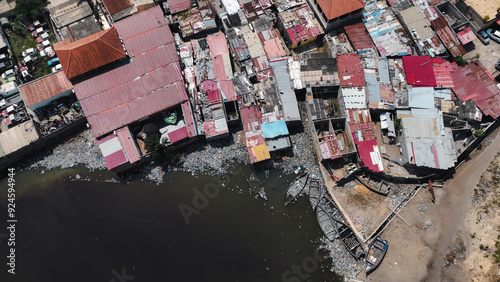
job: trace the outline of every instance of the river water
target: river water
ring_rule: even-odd
[[[159,185],[137,178],[126,184],[106,182],[117,176],[107,171],[88,172],[85,168],[46,171],[42,174],[39,170],[16,172],[16,222],[15,236],[16,248],[15,275],[8,274],[7,263],[8,248],[5,228],[0,228],[0,281],[157,281],[340,281],[339,277],[329,271],[331,260],[318,255],[319,239],[322,234],[306,197],[299,200],[296,205],[285,206],[281,194],[296,175],[283,175],[277,170],[257,173],[267,192],[269,201],[265,202],[250,191],[245,177],[251,174],[251,166],[236,165],[223,178],[204,175],[194,176],[184,172],[170,172],[165,177],[165,183]],[[0,226],[7,226],[7,178],[0,180]]]

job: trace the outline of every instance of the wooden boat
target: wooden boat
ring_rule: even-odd
[[[355,175],[355,178],[366,187],[373,192],[374,192],[381,195],[386,196],[388,195],[390,187],[390,184],[383,180],[380,181],[375,179],[377,181],[370,181],[370,176],[364,176]]]
[[[302,192],[306,187],[308,182],[309,177],[309,173],[305,173],[294,180],[291,184],[287,190],[285,195],[284,196],[286,199],[285,205],[287,205],[297,198]]]
[[[335,225],[337,228],[337,233],[344,245],[351,254],[355,259],[359,259],[360,257],[365,255],[365,252],[362,244],[353,231],[350,227],[342,222],[338,221],[337,221]]]
[[[336,234],[336,228],[334,225],[336,224],[335,220],[331,217],[329,211],[328,213],[327,208],[321,205],[318,205],[316,211],[316,212],[318,223],[323,231],[323,232],[327,238],[331,241],[335,240]]]
[[[313,211],[315,211],[318,204],[319,204],[320,200],[323,196],[324,187],[322,187],[319,180],[314,178],[310,180],[309,189],[309,198]]]
[[[374,271],[380,264],[385,256],[386,253],[388,248],[388,241],[381,239],[378,235],[372,242],[369,246],[366,258],[366,273],[367,275]]]

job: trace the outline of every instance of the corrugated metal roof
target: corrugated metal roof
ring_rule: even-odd
[[[176,14],[176,13],[184,11],[190,8],[191,6],[191,1],[189,0],[167,0],[167,3],[171,14]]]
[[[348,109],[348,121],[349,127],[353,136],[353,140],[354,140],[356,144],[361,141],[375,139],[373,127],[369,110],[365,109],[361,110],[362,109]]]
[[[116,134],[127,156],[130,163],[138,162],[136,161],[140,160],[140,157],[137,146],[136,147],[134,138],[135,139],[132,135],[128,127],[123,127],[116,131]]]
[[[471,42],[477,38],[473,31],[472,31],[470,27],[468,27],[463,30],[459,32],[456,34],[462,44],[464,45]]]
[[[274,122],[268,123],[262,123],[261,126],[264,138],[276,138],[276,137],[289,135],[288,129],[284,120],[279,120]]]
[[[197,135],[198,135],[192,111],[190,101],[186,101],[181,104],[181,107],[184,118],[186,125],[187,130],[189,137],[193,137]]]
[[[432,87],[416,87],[409,90],[409,106],[412,108],[434,108],[434,88]]]
[[[237,98],[232,80],[221,80],[220,82],[219,80],[220,89],[228,101],[236,101],[237,99]]]
[[[453,57],[458,57],[466,53],[466,52],[462,44],[460,44],[453,31],[448,24],[447,20],[442,16],[438,16],[435,20],[431,21],[431,24],[438,35],[446,47],[450,52]]]
[[[407,55],[411,54],[411,49],[412,41],[394,14],[385,1],[380,1],[367,5],[365,8],[365,13],[363,13],[363,21],[369,34],[370,34],[382,57]]]
[[[357,23],[357,24],[346,26],[344,26],[345,31],[347,35],[352,43],[355,49],[360,50],[366,49],[375,48],[375,46],[363,23]]]
[[[403,63],[405,71],[408,84],[418,87],[436,87],[437,85],[435,77],[433,71],[431,59],[429,56],[403,56]]]
[[[120,59],[126,56],[125,50],[123,48],[116,29],[112,27],[76,41],[69,43],[54,44],[54,49],[57,54],[63,69],[66,75],[70,79]]]
[[[133,2],[132,0],[103,0],[103,2],[108,10],[108,12],[112,15],[121,11],[135,4]]]
[[[263,41],[263,45],[266,55],[268,59],[274,59],[272,58],[282,57],[286,56],[286,53],[279,38],[278,37],[274,37],[274,38],[267,40]]]
[[[300,121],[301,119],[296,98],[295,93],[292,88],[287,66],[287,60],[285,59],[283,60],[271,61],[271,66],[276,79],[278,89],[280,93],[279,97],[280,97],[284,117],[285,121]]]
[[[361,160],[366,168],[376,172],[384,172],[382,160],[377,142],[374,138],[373,140],[368,140],[362,141],[357,143],[358,152]]]
[[[328,20],[331,20],[336,18],[350,13],[363,8],[366,4],[361,0],[319,0],[317,2],[322,11],[325,15]]]
[[[293,44],[304,41],[324,33],[323,30],[307,3],[304,4],[284,11],[277,14],[284,27],[290,39]]]
[[[371,102],[381,102],[381,95],[380,90],[379,83],[377,79],[377,74],[375,73],[365,73],[366,87],[367,87],[369,100]]]
[[[447,169],[453,167],[456,160],[456,155],[453,142],[453,136],[450,128],[444,128],[442,113],[434,109],[412,109],[411,113],[413,117],[402,117],[403,134],[399,137],[402,144],[404,157],[409,162],[418,166],[423,166],[441,169]]]
[[[154,40],[150,40],[155,31],[160,30],[164,32],[164,36],[168,38],[172,37],[169,29],[160,28],[162,21],[154,22],[155,16],[160,11],[157,7],[122,20],[117,23],[120,37],[124,31],[123,39],[125,44],[134,41],[139,37],[145,39],[143,43],[150,51],[146,53],[136,55],[129,63],[81,82],[75,85],[75,91],[94,134],[97,137],[147,116],[157,113],[181,103],[188,99],[184,86],[174,42],[162,47],[154,45],[164,43]],[[151,27],[150,31],[144,28]],[[133,29],[135,23],[137,30]]]
[[[101,151],[107,166],[108,170],[115,168],[129,161],[119,140],[115,133],[112,133],[100,140],[96,140],[96,143],[99,147]]]
[[[337,60],[339,75],[341,86],[349,87],[364,86],[365,82],[364,77],[363,66],[362,66],[360,57],[354,53],[347,53],[343,54],[339,54],[337,57]]]
[[[444,88],[452,88],[454,85],[453,80],[451,76],[451,72],[453,71],[453,67],[451,63],[441,58],[432,58],[431,61],[432,61],[432,65],[435,78],[436,79],[437,87]]]
[[[229,54],[229,50],[227,46],[227,41],[225,36],[224,33],[220,32],[219,33],[207,36],[207,42],[209,46],[211,55],[214,56],[218,56],[224,54]]]
[[[30,107],[41,102],[70,90],[73,89],[73,86],[66,77],[64,72],[58,71],[60,72],[53,73],[23,85],[19,86],[19,90],[25,103],[25,107]]]
[[[161,26],[168,25],[164,17],[160,6],[156,6],[152,8],[139,13],[114,23],[114,27],[118,30],[119,35],[124,41],[151,31]],[[172,35],[165,34],[166,37],[174,39]]]
[[[475,61],[462,68],[453,63],[453,71],[451,74],[453,79],[454,85],[452,89],[455,94],[461,101],[465,101],[467,97],[472,97],[472,98],[478,107],[485,115],[489,115],[494,118],[498,118],[500,115],[500,91],[488,70],[486,70],[480,61]]]

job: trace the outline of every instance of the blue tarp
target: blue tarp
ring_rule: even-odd
[[[274,138],[280,136],[284,136],[289,135],[288,128],[287,130],[286,122],[283,120],[279,120],[271,123],[265,123],[261,124],[261,128],[263,133],[263,137],[267,139],[268,138]]]

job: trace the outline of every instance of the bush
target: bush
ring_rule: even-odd
[[[488,22],[490,19],[489,15],[487,15],[483,18],[484,22]]]
[[[483,137],[485,134],[484,130],[480,129],[474,131],[474,136],[477,137]]]
[[[169,163],[175,160],[177,156],[176,155],[173,150],[174,150],[172,146],[167,146],[161,143],[159,134],[154,134],[145,138],[145,145],[146,149],[151,155],[154,160],[164,164]]]
[[[454,60],[458,65],[464,67],[462,66],[466,66],[468,62],[466,62],[468,61],[462,58],[464,57],[460,56],[458,58],[457,56]]]

